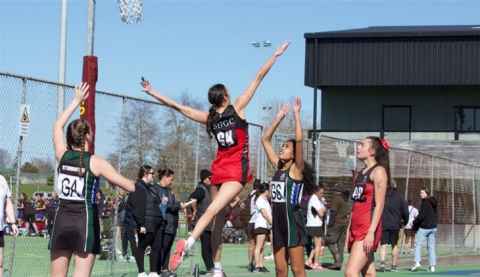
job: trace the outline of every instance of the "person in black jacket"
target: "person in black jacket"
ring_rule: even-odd
[[[424,187],[420,192],[420,196],[422,200],[418,216],[414,221],[412,229],[417,230],[415,242],[415,264],[410,271],[417,271],[421,266],[421,248],[423,243],[427,240],[427,246],[430,266],[429,270],[435,273],[436,259],[436,238],[438,218],[437,209],[437,202],[435,198],[431,196],[429,191]]]
[[[194,192],[190,195],[190,199],[193,200],[194,205],[196,210],[195,215],[194,222],[196,222],[204,213],[210,204],[212,199],[209,188],[211,184],[210,180],[211,176],[211,171],[204,169],[200,173],[200,177],[201,181],[197,186]],[[207,272],[211,272],[214,268],[213,253],[211,239],[213,227],[213,222],[209,222],[211,223],[205,229],[200,238],[201,242],[201,246],[202,258],[204,262]]]
[[[167,272],[171,248],[175,239],[179,220],[179,211],[185,207],[184,204],[176,200],[175,194],[171,190],[171,186],[174,179],[174,170],[168,169],[158,169],[159,180],[158,193],[161,200],[159,207],[162,215],[162,223],[156,239],[160,246],[160,251],[157,263],[158,263],[158,269],[157,273]]]
[[[349,203],[350,195],[350,191],[341,188],[342,184],[336,184],[332,190],[332,198],[329,207],[328,221],[326,222],[327,232],[325,239],[325,242],[331,253],[334,260],[334,263],[330,265],[326,265],[327,268],[333,270],[341,270],[343,265],[345,244],[350,215],[351,213],[351,206]]]
[[[156,239],[158,232],[162,223],[162,219],[159,208],[160,201],[156,195],[156,185],[153,184],[153,178],[154,172],[151,166],[147,165],[143,165],[139,170],[138,175],[138,179],[135,185],[136,189],[135,192],[129,194],[126,209],[129,211],[126,215],[126,220],[130,220],[129,216],[133,217],[135,223],[138,239],[137,250],[135,254],[135,258],[139,274],[138,277],[145,277],[147,276],[144,269],[144,260],[145,250],[149,245],[152,248],[150,256],[150,272],[157,275],[158,256],[160,252],[160,245]]]
[[[383,230],[381,242],[380,257],[380,267],[379,271],[385,271],[385,261],[387,249],[387,245],[391,245],[392,249],[392,262],[391,271],[395,271],[397,270],[399,254],[399,249],[398,245],[400,230],[408,221],[409,214],[408,211],[408,206],[401,194],[397,191],[395,187],[392,187],[387,189],[385,204],[382,217],[382,226]]]
[[[136,223],[135,223],[132,211],[130,209],[127,204],[128,200],[128,195],[122,191],[118,199],[118,219],[117,219],[121,240],[122,258],[127,261],[129,261],[130,257],[128,254],[128,246],[130,243],[131,252],[133,256],[137,251],[137,246],[135,238]]]

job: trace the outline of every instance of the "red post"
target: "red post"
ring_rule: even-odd
[[[80,116],[88,121],[92,129],[92,141],[89,147],[89,152],[93,154],[95,149],[95,136],[96,132],[95,119],[95,101],[96,83],[98,79],[98,60],[96,56],[84,56],[83,61],[83,72],[82,81],[88,83],[89,87],[89,95],[83,106],[81,108],[80,112]]]

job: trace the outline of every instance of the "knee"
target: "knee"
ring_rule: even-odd
[[[347,267],[344,273],[344,276],[347,277],[353,277],[358,276],[358,272],[352,268],[351,267]]]
[[[276,276],[279,277],[287,277],[288,275],[288,274],[287,270],[283,268],[278,268],[278,266],[275,270],[276,272]]]
[[[305,276],[305,269],[303,263],[301,266],[297,265],[292,265],[291,269],[293,273],[293,275],[297,277],[300,276]]]

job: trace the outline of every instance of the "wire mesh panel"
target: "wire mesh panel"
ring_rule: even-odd
[[[437,243],[439,247],[440,255],[452,254],[459,255],[475,253],[479,246],[478,218],[477,210],[478,206],[478,190],[476,189],[479,185],[475,174],[478,174],[478,167],[440,157],[433,156],[428,154],[393,147],[389,152],[390,158],[391,184],[404,196],[405,200],[410,200],[418,209],[421,205],[420,190],[425,189],[431,193],[437,201],[438,224]],[[346,191],[351,189],[352,179],[351,168],[361,169],[364,165],[361,161],[352,162],[351,159],[355,159],[354,154],[355,142],[331,137],[320,136],[317,142],[320,148],[317,167],[321,170],[317,171],[320,181],[330,187],[336,184],[341,184]]]
[[[65,88],[66,103],[70,102],[74,94],[72,86],[58,84],[22,76],[0,73],[0,127],[0,172],[9,182],[18,204],[17,214],[22,234],[15,239],[7,235],[4,263],[11,276],[49,276],[50,266],[48,240],[55,204],[52,193],[55,174],[55,162],[52,143],[52,127],[56,117],[57,90],[61,87]],[[124,175],[135,180],[140,165],[149,164],[155,169],[170,168],[175,172],[174,190],[179,200],[186,200],[196,186],[200,170],[209,169],[216,152],[216,142],[206,133],[205,126],[194,123],[175,112],[154,102],[98,91],[96,97],[96,154],[105,158]],[[480,171],[478,167],[424,153],[395,148],[390,149],[390,160],[392,183],[404,197],[419,206],[421,188],[427,188],[437,200],[439,220],[437,242],[444,254],[473,254],[480,246],[478,222],[480,218],[478,212],[480,192]],[[97,196],[101,221],[102,250],[95,265],[94,276],[120,276],[126,274],[135,274],[136,268],[128,246],[126,253],[122,237],[122,212],[119,208],[124,196],[111,184],[102,180],[101,187],[102,193]],[[363,163],[356,159],[356,141],[320,136],[313,141],[308,139],[304,141],[304,159],[309,163],[313,162],[318,182],[326,184],[327,188],[338,184],[346,190],[352,190],[352,170],[363,168]],[[250,165],[252,174],[264,181],[269,181],[275,169],[267,160],[261,143],[262,127],[256,124],[249,124]],[[19,152],[19,123],[20,104],[31,104],[29,133],[22,141],[23,150]],[[271,138],[275,151],[280,151],[281,145],[295,135],[277,133]],[[189,219],[181,213],[177,238],[187,237]],[[196,104],[195,100],[185,97],[180,100],[186,104]],[[185,274],[191,271],[191,265],[187,265],[182,269]],[[34,274],[28,267],[33,261],[36,265]],[[25,203],[29,203],[30,211],[25,209]],[[16,173],[17,166],[20,174],[17,180]],[[77,112],[72,118],[79,117]]]

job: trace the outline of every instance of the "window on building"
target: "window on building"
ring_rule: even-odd
[[[389,106],[385,105],[383,108],[383,131],[390,131],[407,132],[411,131],[411,106]]]
[[[480,131],[480,106],[477,107],[473,106],[459,106],[461,107],[456,107],[455,111],[456,127],[457,131],[463,132],[474,131]]]

